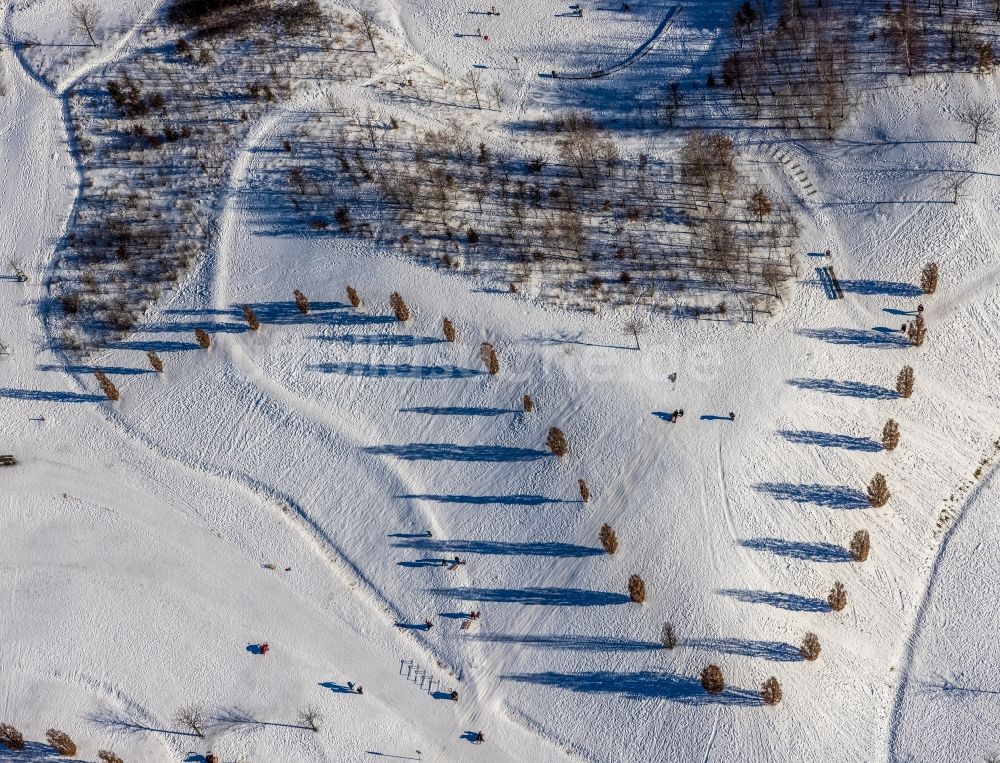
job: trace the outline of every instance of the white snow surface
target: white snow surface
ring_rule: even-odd
[[[973,760],[998,755],[996,697],[997,484],[991,473],[997,436],[998,283],[996,186],[1000,138],[970,143],[950,115],[971,99],[996,100],[995,79],[924,77],[877,92],[833,142],[762,141],[751,133],[736,139],[801,212],[801,276],[777,316],[754,324],[655,318],[639,353],[621,335],[626,313],[568,313],[460,275],[430,270],[367,241],[274,235],[251,210],[270,151],[309,100],[259,125],[236,166],[213,253],[182,288],[165,296],[135,334],[78,367],[51,353],[44,323],[45,279],[80,182],[63,123],[63,94],[77,78],[120,53],[153,6],[108,2],[108,31],[97,50],[57,50],[35,59],[3,49],[0,139],[0,249],[30,270],[31,282],[0,281],[0,338],[12,352],[0,360],[1,449],[21,462],[0,475],[0,721],[17,725],[30,741],[27,754],[0,752],[0,760],[50,760],[44,732],[55,725],[77,739],[80,761],[112,748],[128,761],[194,761],[213,749],[227,761],[516,761]],[[635,94],[652,66],[688,71],[711,49],[722,5],[687,7],[653,54],[600,84],[551,83],[538,73],[611,66],[647,41],[670,7],[635,1],[633,14],[597,10],[569,19],[555,0],[503,2],[500,17],[476,16],[458,0],[393,0],[378,15],[383,26],[430,66],[457,79],[479,62],[514,85],[512,112],[476,117],[497,141],[516,141],[503,122],[586,100],[607,112],[615,87]],[[21,1],[6,7],[5,39],[67,40],[58,3]],[[181,732],[173,720],[179,706],[203,703],[211,719],[206,740]],[[922,300],[931,334],[920,349],[902,345],[897,329]],[[829,301],[815,276],[829,247],[847,299]],[[893,499],[881,510],[857,499],[875,472],[885,473]],[[717,697],[703,693],[697,675],[711,661],[724,667],[728,690]],[[942,172],[970,171],[965,198],[955,206],[939,186]],[[941,263],[941,288],[932,298],[918,294],[919,268],[930,259]],[[861,527],[872,534],[872,558],[852,563],[843,548]],[[481,373],[477,350],[484,339],[496,345],[503,370],[494,378]],[[104,368],[122,391],[121,403],[103,401],[89,369]],[[402,291],[415,317],[404,326],[388,319],[387,296]],[[792,158],[819,192],[810,197],[774,157],[775,149]],[[808,630],[819,634],[824,650],[815,664],[799,659],[797,645]],[[566,431],[571,453],[556,460],[543,445],[553,424]],[[905,364],[916,369],[916,393],[905,401],[890,390]],[[785,696],[773,709],[759,704],[759,684],[774,674]],[[311,703],[324,715],[319,733],[297,728],[296,710]],[[901,423],[901,446],[887,454],[877,442],[889,417]],[[641,607],[626,601],[626,579],[643,574],[650,597]],[[837,579],[848,588],[848,608],[831,614],[824,598]],[[600,553],[597,532],[608,521],[622,544],[614,557]],[[265,326],[251,334],[239,318],[242,303],[254,303]],[[657,644],[662,622],[673,622],[682,643],[672,652]],[[456,321],[457,344],[438,341],[443,316]],[[159,351],[167,373],[148,372],[145,351]],[[291,299],[299,287],[314,307],[303,317]],[[469,563],[452,572],[433,562],[456,554]],[[208,353],[193,342],[198,326],[214,336]],[[362,293],[360,311],[345,301],[347,283]],[[464,632],[461,615],[475,608],[483,617]],[[580,477],[592,487],[590,504],[577,500]],[[678,408],[686,415],[673,426],[657,415]],[[520,410],[524,393],[537,401],[533,414]],[[361,90],[337,97],[379,98]]]

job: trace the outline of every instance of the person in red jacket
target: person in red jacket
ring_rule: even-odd
[[[266,641],[261,645],[260,650],[260,654],[262,655],[266,655],[266,654],[269,650],[269,645]]]

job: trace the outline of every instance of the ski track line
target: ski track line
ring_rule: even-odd
[[[938,545],[932,566],[922,593],[920,603],[911,622],[902,655],[896,694],[891,711],[887,750],[887,760],[892,763],[898,760],[897,754],[898,736],[906,691],[919,636],[922,630],[945,552],[952,538],[963,523],[971,505],[996,477],[998,469],[995,465],[990,471],[968,495],[961,510],[953,521]]]

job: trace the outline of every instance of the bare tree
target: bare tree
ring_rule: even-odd
[[[921,346],[926,338],[927,330],[925,322],[922,315],[918,315],[908,326],[907,331],[907,336],[912,343],[916,346]]]
[[[837,580],[828,595],[828,604],[833,611],[841,611],[846,607],[847,601],[847,595],[846,590],[842,583]]]
[[[951,203],[957,205],[960,199],[965,198],[964,187],[970,176],[963,173],[956,172],[946,174],[941,180],[938,186],[940,190],[947,194],[951,198]]]
[[[179,709],[176,714],[174,720],[176,725],[191,731],[199,737],[204,739],[204,731],[207,721],[204,709],[200,704],[189,704]]]
[[[590,499],[590,491],[588,485],[584,479],[579,479],[578,482],[579,490],[581,497],[582,503],[588,503]]]
[[[646,587],[643,578],[637,574],[634,574],[629,577],[627,587],[630,600],[635,603],[640,604],[644,603],[646,599]]]
[[[892,451],[898,446],[900,435],[899,425],[893,419],[889,419],[884,426],[882,434],[882,441],[883,449],[887,451]]]
[[[376,46],[376,40],[378,39],[379,29],[374,14],[370,11],[365,10],[359,13],[359,21],[362,30],[369,42],[371,46],[373,54],[377,53]]]
[[[870,505],[875,508],[880,508],[886,505],[891,497],[885,476],[878,472],[872,479],[867,489],[867,495]]]
[[[899,373],[897,377],[896,390],[900,397],[907,398],[911,397],[913,392],[915,380],[914,372],[912,367],[906,366]]]
[[[782,699],[782,689],[780,683],[777,678],[772,676],[765,681],[762,685],[761,696],[763,702],[767,705],[776,705],[780,703]]]
[[[859,562],[863,562],[867,560],[870,552],[870,540],[869,533],[865,530],[858,530],[852,537],[850,545],[850,553],[853,560]]]
[[[609,524],[605,523],[600,529],[599,538],[602,546],[609,555],[614,555],[618,548],[618,542],[616,534],[613,529]]]
[[[627,321],[623,326],[623,330],[626,335],[632,337],[635,343],[635,350],[640,351],[640,344],[639,337],[648,330],[648,325],[641,318],[634,318]]]
[[[99,6],[91,0],[79,0],[70,5],[70,17],[73,23],[73,30],[77,33],[86,36],[94,48],[98,45],[93,35],[102,17],[102,12]]]
[[[724,690],[725,686],[722,669],[718,665],[711,664],[704,669],[701,674],[701,684],[705,691],[711,694],[716,694],[720,693]]]
[[[660,639],[661,643],[665,649],[671,650],[676,648],[678,641],[672,624],[668,623],[663,623],[661,630]]]
[[[771,214],[772,210],[772,203],[770,199],[762,188],[758,187],[754,189],[747,202],[747,206],[748,212],[756,217],[760,224],[765,217]]]
[[[936,290],[938,284],[939,270],[938,264],[933,262],[926,264],[922,270],[921,277],[921,290],[926,294],[933,294]]]
[[[819,657],[821,650],[821,645],[818,637],[815,633],[807,632],[799,648],[800,655],[807,661],[815,661]]]
[[[994,109],[984,101],[977,101],[964,108],[956,114],[956,120],[970,130],[972,142],[977,144],[981,134],[987,135],[996,131],[1000,125]]]
[[[299,723],[315,732],[319,732],[319,725],[322,720],[322,716],[316,708],[312,704],[298,710],[297,716]]]
[[[477,109],[481,110],[482,108],[480,97],[480,93],[482,86],[482,76],[477,69],[472,69],[466,77],[466,81],[472,91],[476,101]]]

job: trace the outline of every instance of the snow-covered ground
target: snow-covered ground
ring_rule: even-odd
[[[0,538],[0,722],[14,723],[32,743],[30,759],[46,761],[45,730],[56,725],[77,739],[82,761],[111,748],[130,761],[199,760],[211,749],[227,761],[456,760],[968,760],[996,755],[992,640],[996,489],[998,301],[996,181],[1000,141],[992,135],[972,145],[951,116],[970,99],[996,100],[995,79],[926,77],[877,93],[833,142],[737,140],[801,212],[800,278],[775,318],[754,324],[653,318],[641,351],[632,350],[619,312],[569,313],[401,258],[366,239],[274,235],[253,196],[296,111],[280,114],[255,129],[235,166],[212,254],[183,288],[166,296],[128,339],[70,368],[47,348],[45,278],[79,183],[64,131],[61,92],[130,39],[118,25],[99,51],[32,58],[0,52],[7,95],[0,99],[0,246],[33,274],[29,284],[0,281],[0,338],[12,351],[0,361],[1,451],[17,454],[19,467],[4,470]],[[518,115],[569,105],[577,95],[599,102],[618,87],[631,94],[647,72],[695,68],[712,45],[713,4],[685,10],[656,52],[631,69],[595,84],[551,83],[537,73],[611,66],[647,40],[669,9],[655,3],[564,18],[557,2],[504,4],[499,17],[473,15],[461,2],[423,0],[386,5],[379,20],[430,67],[458,79],[475,64],[508,65]],[[64,41],[59,14],[45,3],[18,3],[3,25],[8,34]],[[202,703],[211,719],[207,740],[185,734],[173,721],[179,706]],[[923,348],[907,347],[897,330],[922,300],[931,334]],[[893,496],[885,509],[868,508],[862,491],[875,472],[885,473]],[[816,274],[827,248],[847,295],[830,301]],[[844,547],[858,528],[870,531],[873,553],[864,565],[851,562]],[[705,695],[697,675],[711,661],[724,667],[728,690]],[[964,200],[951,205],[939,178],[956,170],[969,173]],[[924,262],[941,264],[940,291],[924,298],[916,285]],[[99,366],[113,377],[123,400],[105,402],[90,372]],[[816,663],[801,661],[797,646],[807,631],[818,633],[824,650]],[[901,366],[916,369],[916,393],[904,401],[892,391]],[[565,430],[571,452],[557,460],[544,447],[552,425]],[[497,347],[502,371],[484,375],[477,353],[484,339]],[[759,684],[774,674],[785,696],[774,708],[760,704]],[[882,452],[879,433],[890,416],[901,424],[901,447]],[[386,299],[401,291],[414,315],[406,325],[392,321]],[[608,521],[622,544],[613,558],[601,553],[596,533]],[[650,597],[641,607],[627,601],[626,579],[642,574]],[[848,588],[847,610],[832,614],[824,601],[835,580]],[[300,728],[295,712],[310,704],[325,716],[318,733]],[[657,641],[663,621],[674,623],[681,645],[668,652]],[[239,316],[251,303],[265,325],[253,334]],[[139,20],[145,10],[121,4],[108,18]],[[802,169],[815,195],[775,157],[778,152]],[[439,340],[444,316],[458,326],[457,344]],[[294,288],[313,302],[307,317],[294,307]],[[148,370],[149,350],[164,358],[164,375]],[[193,340],[196,327],[214,337],[207,353]],[[468,563],[452,572],[436,562],[457,555]],[[360,310],[346,302],[347,284],[361,292]],[[460,629],[469,610],[483,611],[473,629]],[[662,413],[684,408],[682,424],[667,424]],[[581,477],[594,493],[587,505],[578,500]],[[480,28],[492,40],[457,36]]]

